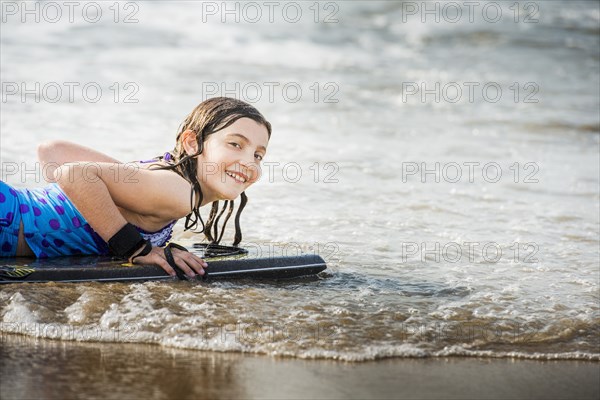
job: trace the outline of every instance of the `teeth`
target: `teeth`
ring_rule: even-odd
[[[241,176],[237,175],[234,174],[227,171],[226,170],[226,174],[234,179],[239,182],[244,183],[246,182],[246,179]]]

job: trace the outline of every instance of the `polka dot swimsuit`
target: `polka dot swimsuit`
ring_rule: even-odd
[[[63,192],[57,184],[51,184],[45,188],[33,189],[15,189],[0,180],[0,256],[12,256],[16,254],[20,224],[23,223],[23,232],[28,245],[38,258],[85,254],[92,255],[105,255],[109,254],[108,245],[103,240],[91,227]],[[154,246],[162,246],[170,239],[173,226],[176,220],[157,232],[147,232],[138,228],[143,237],[151,241]]]

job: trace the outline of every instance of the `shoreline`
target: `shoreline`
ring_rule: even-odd
[[[578,360],[528,360],[504,358],[450,357],[396,358],[359,362],[300,359],[238,353],[222,353],[168,348],[149,344],[83,343],[31,338],[19,335],[2,334],[0,338],[0,397],[4,399],[21,398],[57,398],[92,397],[115,398],[320,398],[325,399],[352,398],[417,398],[422,399],[439,398],[508,399],[531,398],[560,399],[565,398],[596,399],[600,394],[597,377],[600,373],[600,362]]]

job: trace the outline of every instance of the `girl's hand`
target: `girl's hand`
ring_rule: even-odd
[[[205,273],[204,268],[208,267],[208,264],[201,258],[189,252],[180,250],[172,247],[171,249],[173,257],[177,266],[190,278],[195,278],[196,274],[203,276]],[[177,275],[174,269],[170,266],[165,257],[164,251],[164,247],[153,247],[150,253],[144,256],[135,257],[133,261],[134,264],[153,264],[158,265],[170,275],[175,276]]]

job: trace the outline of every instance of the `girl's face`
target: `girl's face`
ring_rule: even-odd
[[[265,155],[268,144],[268,132],[266,127],[249,118],[240,118],[228,127],[212,134],[205,140],[203,152],[197,157],[198,165],[198,179],[201,184],[205,203],[217,200],[232,200],[236,198],[251,185],[259,179],[261,173],[260,164]]]

